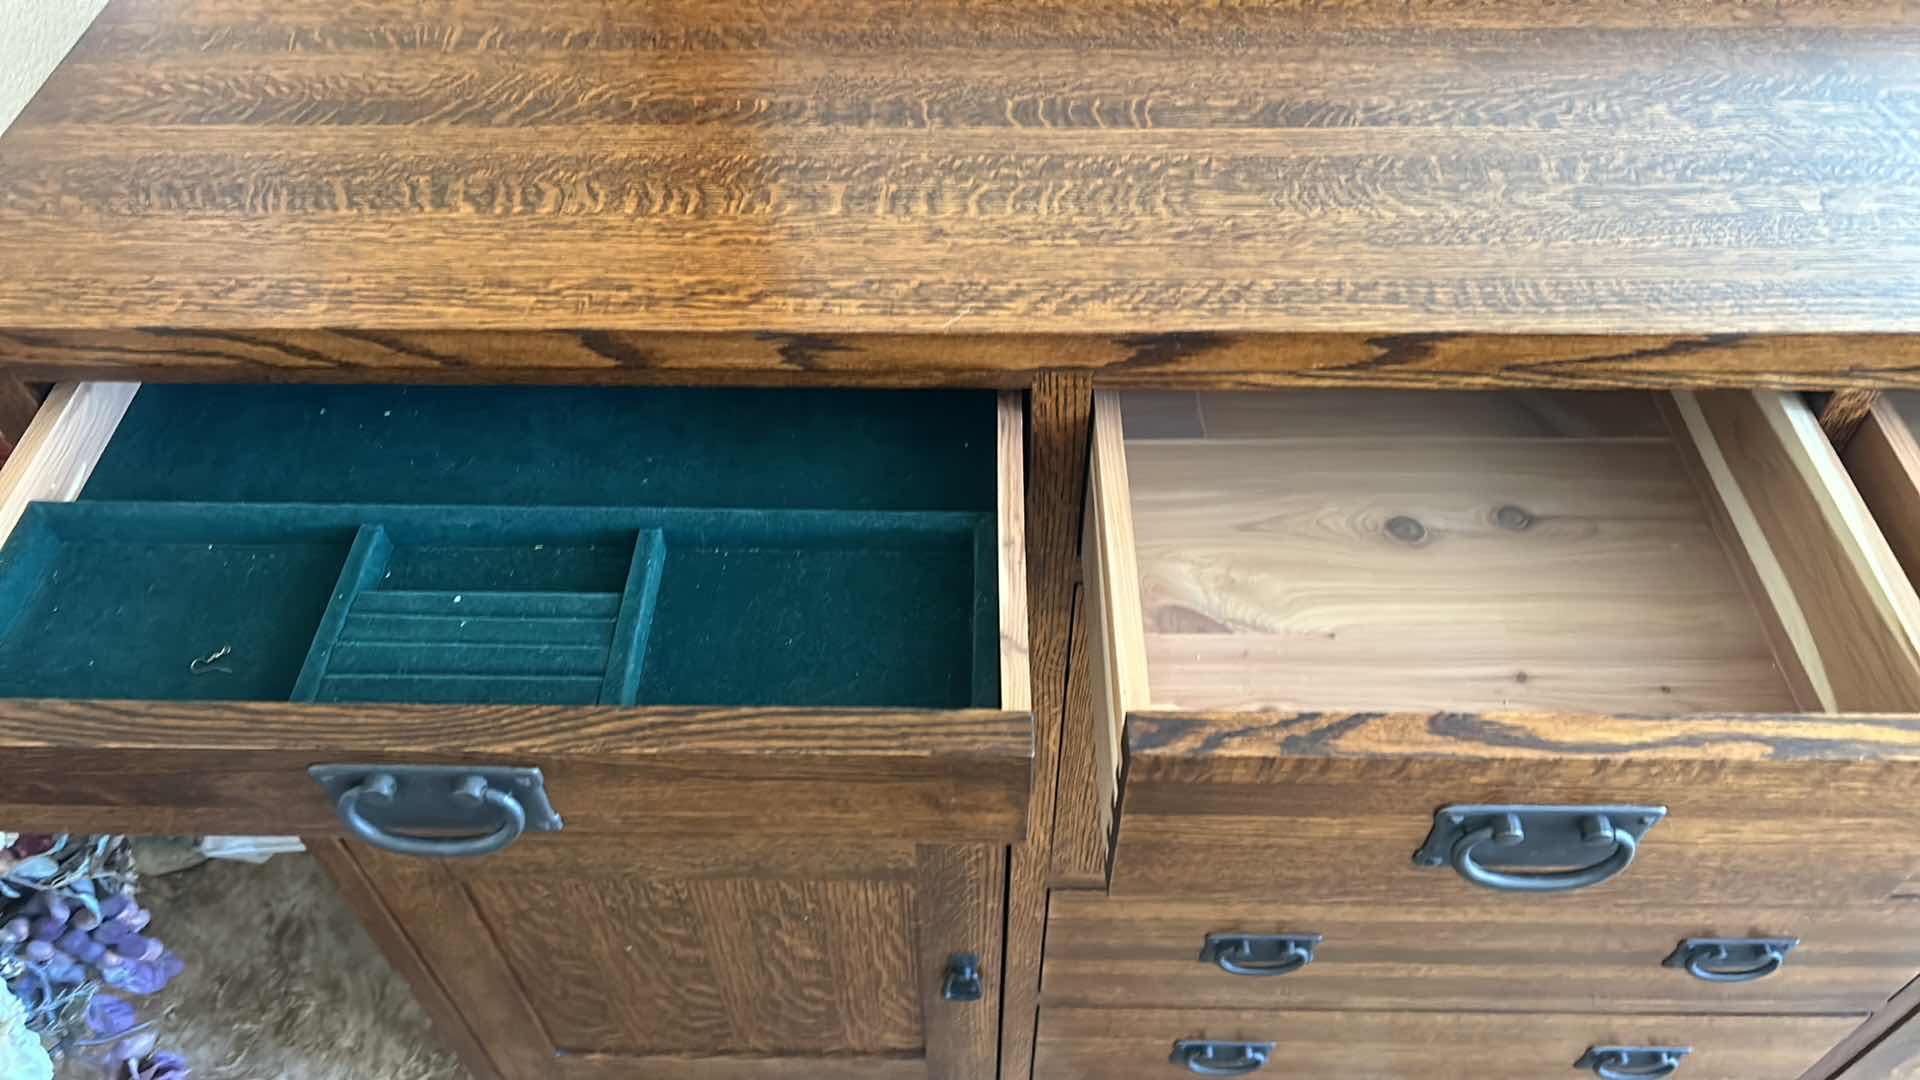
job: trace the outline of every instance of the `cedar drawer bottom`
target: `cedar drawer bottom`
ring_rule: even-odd
[[[1512,1012],[1619,1012],[1844,1014],[1874,1011],[1920,971],[1920,902],[1833,909],[1689,908],[1595,904],[1571,896],[1540,903],[1499,896],[1440,908],[1411,904],[1330,904],[1285,901],[1204,903],[1116,899],[1088,893],[1056,892],[1050,904],[1042,998],[1045,1006],[1152,1007],[1243,1009],[1426,1009],[1439,1006]],[[1747,982],[1706,982],[1664,962],[1688,938],[1799,939],[1776,972]],[[1231,973],[1201,955],[1209,934],[1322,935],[1310,962],[1289,974],[1259,976]]]
[[[1094,774],[1111,809],[1109,891],[1123,898],[1297,900],[1473,909],[1491,894],[1445,864],[1413,859],[1442,807],[1481,804],[1666,807],[1623,874],[1581,890],[1575,903],[1784,908],[1886,903],[1920,864],[1920,603],[1812,415],[1795,395],[1734,392],[1671,395],[1299,393],[1096,394],[1085,550]],[[1522,846],[1503,860],[1546,870],[1589,866],[1588,852]],[[1515,917],[1575,908],[1534,895],[1510,898]],[[1590,856],[1616,868],[1623,844]]]
[[[1535,1080],[1591,1074],[1574,1070],[1574,1063],[1592,1046],[1667,1046],[1692,1048],[1677,1075],[1687,1080],[1793,1080],[1860,1021],[1848,1016],[1782,1016],[1616,1015],[1601,1013],[1510,1014],[1432,1011],[1249,1011],[1110,1009],[1042,1007],[1039,1024],[1034,1080],[1157,1080],[1190,1075],[1185,1067],[1169,1060],[1177,1040],[1198,1039],[1275,1044],[1261,1075],[1348,1080]]]

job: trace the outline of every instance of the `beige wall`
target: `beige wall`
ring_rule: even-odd
[[[107,0],[0,0],[0,47],[0,132],[7,128],[104,5]]]

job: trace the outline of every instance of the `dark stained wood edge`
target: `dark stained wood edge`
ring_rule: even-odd
[[[1801,1080],[1880,1080],[1893,1075],[1896,1067],[1920,1058],[1920,977],[1894,995],[1863,1024],[1834,1047],[1802,1075]]]
[[[1229,783],[1237,776],[1256,776],[1262,763],[1291,758],[1444,759],[1506,761],[1590,758],[1736,761],[1920,762],[1920,714],[1759,715],[1755,714],[1701,714],[1662,716],[1541,713],[1459,713],[1325,712],[1212,714],[1155,710],[1128,714],[1125,744],[1128,781],[1150,776],[1158,769],[1205,765],[1213,778]]]
[[[1082,372],[1042,372],[1035,380],[1028,404],[1027,540],[1030,667],[1033,679],[1034,770],[1030,789],[1027,838],[1012,851],[1007,902],[1006,965],[1000,1060],[1000,1080],[1030,1080],[1036,1027],[1054,813],[1068,677],[1072,596],[1079,551],[1080,510],[1086,486],[1092,404],[1092,379]]]
[[[430,1019],[436,1034],[459,1058],[475,1080],[503,1080],[502,1075],[458,1006],[408,936],[404,927],[344,841],[328,838],[307,838],[307,850],[325,870],[348,905],[388,961],[405,980]]]
[[[620,835],[639,829],[672,836],[755,835],[1009,843],[1025,834],[1032,769],[1032,719],[1024,713],[561,708],[334,706],[303,704],[0,700],[0,755],[8,776],[0,795],[0,818],[30,828],[139,832],[341,834],[333,807],[305,773],[310,764],[494,764],[538,767],[569,832]]]
[[[1818,419],[1821,427],[1837,451],[1844,452],[1881,395],[1881,391],[1865,389],[1842,389],[1831,394],[1819,408]]]
[[[4,455],[20,443],[23,436],[40,407],[42,396],[35,388],[13,375],[0,374],[0,457]]]
[[[915,881],[916,945],[926,1047],[926,1074],[930,1080],[974,1080],[995,1075],[1000,1047],[1000,1022],[1005,964],[1004,906],[1009,849],[983,845],[953,846],[920,846]],[[960,953],[973,953],[981,959],[985,996],[976,1003],[945,1002],[942,993],[948,957]]]
[[[1516,388],[1768,388],[1808,390],[1920,387],[1920,334],[1847,334],[1555,335],[1448,333],[937,334],[697,333],[576,330],[302,330],[91,329],[0,330],[0,371],[27,380],[109,379],[160,382],[313,382],[921,386],[1027,387],[1045,370],[1090,374],[1101,386],[1176,389],[1283,387]]]
[[[224,753],[300,751],[484,755],[552,755],[609,763],[679,755],[711,755],[780,761],[810,758],[925,758],[1028,759],[1032,751],[1031,721],[1025,712],[989,710],[791,709],[753,707],[320,704],[0,698],[0,749],[68,749],[83,751],[204,749]]]

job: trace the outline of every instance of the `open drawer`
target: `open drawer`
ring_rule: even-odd
[[[1299,393],[1099,395],[1086,542],[1095,726],[1117,807],[1110,876],[1113,895],[1463,904],[1501,889],[1576,890],[1581,902],[1774,906],[1887,901],[1920,866],[1920,647],[1920,606],[1810,413],[1790,394]],[[1508,806],[1578,808],[1558,817],[1509,816]]]
[[[156,833],[296,833],[307,837],[480,1076],[789,1075],[800,1066],[874,1077],[976,1076],[994,1060],[1006,845],[1024,835],[1032,736],[1026,656],[1021,403],[1017,394],[323,387],[142,387],[84,384],[57,390],[0,482],[0,747],[7,779],[0,814],[8,828]],[[583,990],[624,995],[585,1012]]]

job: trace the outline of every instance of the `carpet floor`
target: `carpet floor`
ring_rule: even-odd
[[[185,1055],[197,1080],[468,1080],[468,1074],[440,1047],[410,989],[389,966],[315,861],[305,855],[283,855],[261,865],[219,861],[142,882],[141,901],[155,913],[151,931],[184,960],[186,971],[161,993],[141,1002],[143,1018],[157,1020],[161,1047]],[[96,1080],[97,1073],[69,1065],[57,1080]]]

